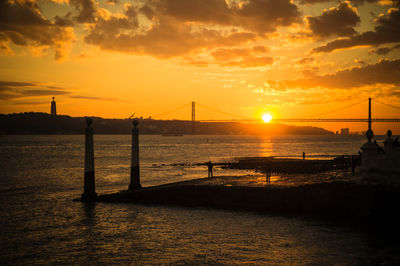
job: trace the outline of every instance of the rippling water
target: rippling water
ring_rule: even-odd
[[[368,239],[363,233],[346,227],[334,226],[319,222],[241,212],[127,204],[87,204],[71,201],[82,193],[84,136],[5,136],[0,137],[0,195],[1,247],[0,262],[10,264],[66,263],[81,264],[85,263],[94,264],[230,264],[243,263],[266,264],[351,264],[377,261],[377,250],[369,244]],[[141,136],[141,184],[147,186],[200,177],[207,175],[206,167],[192,167],[174,166],[174,164],[229,160],[241,156],[300,156],[304,150],[307,156],[322,157],[337,154],[356,154],[363,141],[365,137],[309,136],[270,137],[266,138],[243,136],[191,136],[175,137]],[[95,135],[95,160],[97,193],[127,189],[129,181],[130,147],[130,136]],[[217,169],[216,175],[248,174],[252,173]]]

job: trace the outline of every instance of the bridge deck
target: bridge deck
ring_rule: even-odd
[[[295,119],[272,119],[271,121],[272,123],[277,122],[275,123],[284,122],[363,122],[367,123],[369,119],[365,118],[323,118],[299,119],[293,118]],[[259,122],[262,120],[256,119],[241,119],[237,120],[198,120],[198,122]],[[370,122],[396,122],[396,123],[400,122],[400,118],[374,118],[370,120],[372,121]]]

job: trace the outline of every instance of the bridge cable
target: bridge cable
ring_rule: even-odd
[[[400,107],[385,103],[382,102],[378,100],[374,99],[373,98],[374,101],[383,105],[385,105],[396,109],[400,109]]]
[[[196,105],[198,105],[202,107],[210,110],[216,112],[231,116],[235,117],[239,117],[243,119],[252,119],[244,116],[243,116],[231,113],[226,112],[216,109],[206,106],[197,102],[196,101]]]
[[[317,117],[325,115],[336,112],[352,107],[362,103],[366,101],[364,100],[358,102],[342,107],[337,109],[322,113],[315,115],[315,117]]]
[[[165,112],[154,116],[152,117],[160,117],[165,115],[179,110],[184,108],[185,107],[189,106],[192,103],[188,104],[187,103],[183,105],[171,110]]]

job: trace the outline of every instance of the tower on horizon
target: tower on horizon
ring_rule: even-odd
[[[192,124],[192,135],[195,131],[195,103],[193,100],[192,105],[192,122],[191,120]]]
[[[51,112],[49,113],[53,116],[57,116],[56,107],[56,103],[54,99],[56,98],[54,97],[52,97],[51,108]]]

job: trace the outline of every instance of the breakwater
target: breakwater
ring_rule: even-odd
[[[290,174],[309,173],[315,173],[340,169],[347,169],[352,167],[358,165],[360,160],[358,155],[340,155],[342,156],[337,156],[332,159],[314,159],[308,160],[286,158],[264,157],[250,157],[238,158],[237,162],[223,163],[218,163],[214,165],[219,165],[224,168],[233,169],[248,169],[259,170],[262,172],[269,172]]]
[[[308,216],[327,217],[337,219],[375,219],[379,217],[393,219],[400,210],[400,191],[395,188],[363,184],[352,182],[336,182],[312,184],[291,187],[285,186],[234,186],[216,182],[207,183],[208,179],[198,179],[194,180],[145,188],[133,191],[124,191],[100,196],[95,200],[105,202],[123,202],[128,203],[176,205],[187,207],[201,207],[244,211],[293,216]]]

